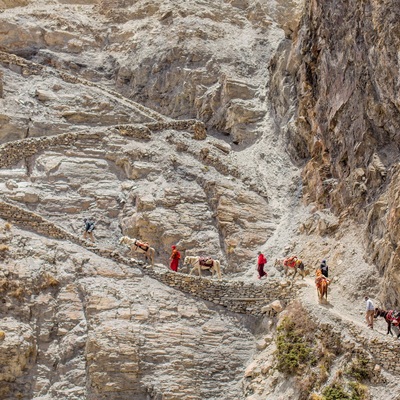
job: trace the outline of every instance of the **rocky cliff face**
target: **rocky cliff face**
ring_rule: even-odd
[[[10,400],[240,399],[259,400],[304,399],[340,385],[349,393],[353,385],[342,373],[364,359],[369,389],[356,388],[379,400],[383,389],[398,394],[398,347],[378,332],[365,328],[361,296],[367,291],[377,299],[381,281],[386,304],[397,305],[397,204],[399,173],[396,163],[397,91],[391,74],[397,67],[395,22],[383,25],[384,3],[345,2],[334,5],[327,2],[230,0],[212,1],[0,0],[0,216],[0,295],[0,398]],[[274,260],[294,253],[302,258],[309,272],[319,265],[320,258],[327,258],[333,280],[327,308],[317,302],[313,277],[297,283],[286,280]],[[284,348],[294,326],[285,317],[299,318],[311,323],[297,325],[307,332],[309,352],[319,359],[315,365],[311,358],[289,376],[278,365],[276,350]],[[182,261],[177,275],[166,271],[171,244],[176,244],[182,254],[218,257],[223,267],[223,283],[214,283],[204,271],[205,278],[189,277]],[[146,240],[156,249],[156,267],[143,267],[118,240],[123,234]],[[83,217],[95,219],[96,248],[82,240]],[[266,252],[268,280],[256,280],[255,263],[258,249]],[[368,256],[364,261],[361,231],[367,232]],[[289,300],[296,298],[300,303],[277,318]],[[335,344],[323,340],[332,331]],[[271,296],[281,299],[265,307]],[[306,367],[310,378],[301,380]],[[277,325],[287,327],[287,337]]]
[[[320,208],[329,208],[339,215],[344,213],[358,219],[360,233],[365,232],[368,259],[378,264],[386,282],[382,291],[382,300],[392,307],[400,304],[400,294],[392,288],[398,286],[397,228],[393,224],[396,213],[395,199],[398,186],[399,126],[400,122],[398,80],[399,59],[396,55],[399,44],[398,29],[398,8],[394,1],[377,2],[373,1],[363,2],[353,1],[333,2],[325,1],[319,2],[307,1],[301,23],[297,32],[288,37],[272,64],[273,76],[273,94],[278,94],[279,99],[275,104],[275,109],[285,127],[292,154],[306,163],[303,171],[304,193],[306,202],[316,202]],[[297,108],[291,107],[290,99],[296,99]]]
[[[82,235],[83,217],[96,219],[95,240],[100,247],[125,254],[128,249],[118,243],[123,234],[149,241],[156,249],[156,264],[167,265],[171,244],[176,244],[182,253],[181,272],[185,255],[204,255],[221,259],[225,280],[229,276],[243,282],[243,275],[253,278],[256,253],[276,231],[292,201],[286,191],[296,187],[298,172],[286,157],[278,157],[281,146],[269,120],[265,94],[269,58],[282,35],[279,19],[288,11],[256,2],[219,2],[208,6],[201,2],[57,1],[0,2],[0,73],[1,196],[4,201],[32,211],[73,234]],[[1,224],[1,346],[0,398],[7,399],[189,399],[244,398],[242,383],[244,370],[255,352],[258,327],[267,321],[237,315],[142,275],[140,271],[89,252],[63,239],[58,241],[30,232],[27,221],[18,228],[2,219]],[[241,296],[246,310],[249,292]],[[199,122],[192,117],[202,118],[207,128]],[[216,296],[211,284],[209,297]]]

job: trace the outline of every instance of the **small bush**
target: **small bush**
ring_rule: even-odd
[[[277,329],[277,337],[276,341],[277,347],[277,369],[282,372],[289,374],[299,373],[307,367],[315,363],[315,358],[312,346],[314,339],[313,333],[315,328],[312,322],[299,304],[295,304],[289,311],[288,315],[283,319]]]
[[[307,370],[307,373],[305,373],[298,377],[297,381],[297,385],[299,389],[299,400],[305,400],[309,399],[309,395],[315,386],[318,379],[317,374],[314,372],[308,372]]]
[[[369,400],[368,388],[358,382],[351,382],[347,383],[346,388],[343,383],[336,381],[335,383],[329,386],[325,387],[322,393],[323,397],[321,398],[324,400]]]
[[[349,382],[349,386],[351,390],[352,395],[351,399],[354,400],[365,400],[369,399],[369,397],[368,388],[364,385],[358,382]]]
[[[352,400],[352,399],[349,394],[345,390],[343,386],[338,383],[334,383],[334,384],[325,388],[324,389],[322,393],[324,397],[324,400]]]
[[[358,381],[368,380],[372,377],[372,373],[369,360],[365,358],[359,357],[355,359],[354,359],[350,365],[346,372],[347,374],[348,375],[354,378]]]
[[[4,229],[6,231],[10,231],[12,227],[12,226],[11,224],[7,222],[6,224],[5,222]]]

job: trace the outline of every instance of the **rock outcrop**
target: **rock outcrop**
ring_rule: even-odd
[[[372,332],[365,326],[362,299],[367,292],[378,305],[378,287],[385,305],[398,306],[398,198],[400,174],[397,162],[398,121],[396,7],[394,0],[361,2],[226,0],[211,2],[108,0],[0,0],[0,365],[0,398],[6,400],[136,400],[218,399],[269,400],[317,398],[339,382],[350,393],[352,385],[343,377],[359,355],[366,358],[368,386],[357,386],[357,390],[377,400],[386,387],[394,396],[400,393],[397,345],[378,328]],[[323,258],[327,258],[332,278],[328,305],[317,303],[313,276],[297,280],[283,279],[283,272],[273,266],[274,259],[296,254],[312,272]],[[276,352],[277,346],[290,344],[290,336],[282,338],[282,324],[289,312],[285,308],[294,299],[300,300],[292,315],[302,330],[299,339],[316,358],[285,375]],[[190,267],[182,265],[186,255],[210,256],[221,260],[222,280],[187,275]],[[155,267],[147,266],[118,241],[123,234],[149,242],[156,250]],[[268,256],[267,277],[257,281],[256,259],[259,249]],[[82,239],[84,216],[95,220],[95,244]],[[177,245],[182,255],[178,274],[168,269],[171,244]],[[362,230],[368,250],[363,260]]]
[[[276,56],[271,65],[272,75],[272,99],[275,105],[275,110],[286,130],[291,153],[300,160],[307,161],[303,171],[304,199],[309,203],[315,202],[321,208],[329,208],[338,215],[345,213],[361,222],[366,235],[367,258],[376,263],[386,277],[381,299],[389,306],[398,307],[400,303],[399,292],[390,288],[396,282],[398,234],[392,222],[395,211],[393,193],[398,184],[397,168],[400,119],[398,90],[396,92],[399,61],[393,55],[399,45],[399,38],[392,34],[399,18],[397,3],[393,1],[360,3],[356,1],[322,2],[306,1],[304,12],[298,28],[281,46],[281,53]],[[393,10],[388,20],[388,10]],[[294,100],[298,107],[293,107]]]

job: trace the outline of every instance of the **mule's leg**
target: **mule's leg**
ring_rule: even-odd
[[[392,326],[391,322],[387,322],[388,326],[388,330],[387,334],[389,334],[390,333],[393,337],[393,334],[391,328],[391,324]]]

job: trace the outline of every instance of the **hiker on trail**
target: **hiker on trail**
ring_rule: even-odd
[[[86,240],[88,236],[92,242],[94,242],[94,238],[93,231],[95,228],[95,223],[86,218],[84,219],[85,229],[83,236]]]
[[[175,245],[172,245],[172,252],[170,258],[170,269],[176,272],[178,271],[179,259],[180,261],[181,256],[179,251],[177,250]]]
[[[365,296],[366,306],[366,321],[368,325],[371,329],[373,329],[373,325],[375,308],[373,303],[369,297],[367,296]]]
[[[262,251],[258,251],[257,269],[258,273],[258,279],[260,279],[264,276],[267,276],[267,274],[264,270],[264,267],[267,262],[267,260],[265,256],[260,252]]]
[[[328,266],[325,259],[323,259],[320,266],[320,271],[321,269],[322,275],[324,275],[327,279],[328,277]]]

